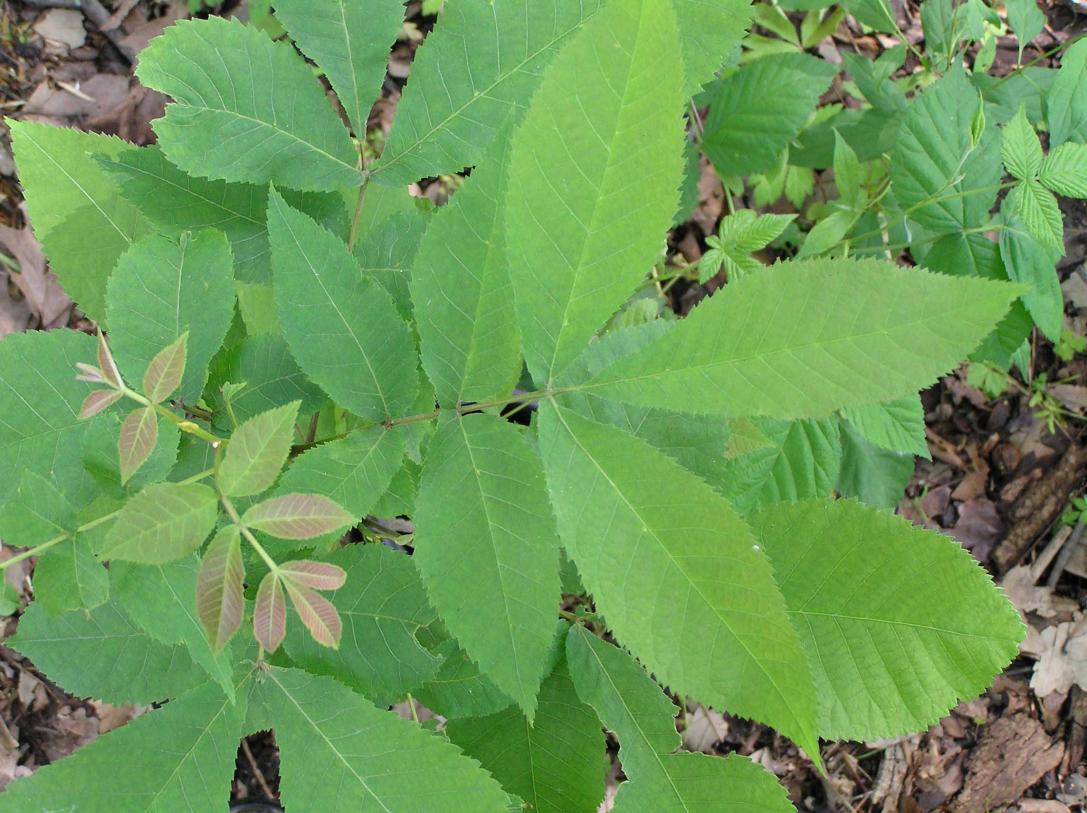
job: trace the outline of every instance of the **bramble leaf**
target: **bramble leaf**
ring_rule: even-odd
[[[1015,117],[1010,120],[1003,130],[1001,153],[1003,163],[1011,175],[1020,180],[1028,180],[1036,178],[1043,162],[1043,153],[1040,141],[1026,115],[1025,110],[1021,107]]]
[[[1087,198],[1087,145],[1083,144],[1066,142],[1049,153],[1041,163],[1039,180],[1045,187],[1062,196],[1083,199]]]
[[[214,527],[218,512],[218,498],[211,488],[201,484],[161,483],[147,487],[128,502],[116,518],[100,553],[103,559],[115,559],[147,564],[163,564],[182,557],[194,550],[206,539]]]
[[[357,521],[355,517],[329,498],[316,494],[289,493],[267,499],[248,508],[241,519],[244,525],[282,539],[311,539],[346,527]]]
[[[857,406],[843,410],[843,416],[870,442],[890,451],[905,452],[931,460],[926,438],[924,412],[920,399],[916,394],[889,402]]]
[[[228,18],[215,16],[200,20],[183,20],[171,26],[142,51],[136,73],[142,83],[173,98],[164,116],[153,123],[160,147],[169,160],[191,175],[217,180],[271,183],[297,189],[323,191],[361,184],[362,178],[356,167],[357,156],[351,140],[307,66],[288,43],[276,42],[257,29]]]
[[[1010,279],[1030,286],[1022,295],[1022,303],[1039,329],[1053,341],[1059,340],[1063,323],[1063,296],[1055,263],[1049,248],[1041,243],[1018,217],[1011,216],[1000,231],[1000,253]]]
[[[260,414],[242,423],[231,436],[216,476],[219,486],[224,494],[234,497],[256,495],[270,488],[276,480],[290,452],[300,403],[296,401]]]

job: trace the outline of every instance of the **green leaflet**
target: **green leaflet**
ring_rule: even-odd
[[[300,811],[394,810],[409,813],[424,813],[443,808],[465,813],[494,813],[505,810],[505,795],[495,781],[473,761],[462,756],[455,747],[390,712],[379,709],[331,678],[311,676],[299,670],[269,666],[253,681],[248,729],[274,729],[281,754],[281,797],[285,806]]]
[[[276,481],[283,466],[287,461],[295,435],[295,425],[298,416],[299,402],[294,402],[260,414],[240,424],[234,432],[216,473],[216,480],[223,493],[232,497],[257,495],[268,489]]]
[[[1007,220],[1000,232],[1000,253],[1010,278],[1031,287],[1022,294],[1022,302],[1034,322],[1045,335],[1054,341],[1059,339],[1063,323],[1063,297],[1054,260],[1048,248],[1036,239],[1030,231],[1018,218],[1013,216]]]
[[[983,225],[987,220],[999,190],[1001,166],[997,156],[999,141],[989,127],[976,145],[972,136],[972,124],[980,104],[979,92],[971,86],[961,70],[955,70],[931,86],[912,102],[901,123],[891,156],[891,187],[899,204],[910,218],[936,233],[953,233]]]
[[[93,363],[95,356],[95,341],[85,334],[64,330],[7,335],[0,345],[0,455],[12,471],[31,471],[53,481],[71,498],[70,487],[82,482],[82,471],[72,462],[80,459],[83,440],[89,428],[102,419],[83,422],[77,418],[81,403],[92,387],[76,380],[75,363]],[[7,499],[13,494],[20,481],[14,477],[0,478],[0,498]]]
[[[308,67],[288,43],[275,42],[263,33],[236,20],[213,16],[204,20],[181,21],[172,26],[143,51],[136,72],[141,82],[174,98],[164,117],[156,120],[154,126],[163,153],[177,166],[196,177],[261,184],[270,182],[290,188],[324,191],[361,184],[362,176],[356,168],[357,157],[347,130],[343,127]]]
[[[838,482],[836,488],[841,496],[854,498],[869,505],[890,510],[895,509],[901,499],[914,471],[915,460],[912,454],[889,451],[867,441],[849,421],[843,419],[840,423],[842,447],[842,456]]]
[[[286,639],[287,651],[293,662],[314,673],[333,677],[370,698],[396,698],[422,684],[436,673],[442,662],[421,644],[417,637],[420,629],[436,621],[436,614],[429,605],[425,591],[410,557],[380,545],[352,545],[336,552],[323,560],[341,567],[348,573],[345,585],[329,596],[343,621],[343,636],[339,650],[331,650],[318,644],[297,625],[290,625]]]
[[[1006,7],[1008,21],[1018,40],[1018,57],[1021,63],[1023,50],[1036,36],[1042,32],[1046,22],[1046,18],[1039,8],[1036,0],[1008,0]]]
[[[308,217],[289,207],[278,193],[271,192],[268,214],[276,300],[284,335],[302,370],[340,405],[366,419],[383,420],[404,414],[415,399],[419,383],[411,372],[419,367],[407,324],[398,316],[389,295],[368,278],[362,276],[343,242]]]
[[[699,89],[713,78],[716,71],[738,51],[738,46],[750,23],[753,5],[744,0],[672,0],[680,36],[685,78],[683,89],[684,98],[695,95]]]
[[[478,667],[452,639],[446,639],[434,649],[434,653],[446,658],[435,676],[420,687],[414,694],[427,707],[450,719],[488,716],[511,706],[515,701],[500,691],[493,682],[481,673]]]
[[[412,74],[381,158],[373,169],[375,181],[400,186],[424,177],[456,172],[474,164],[509,116],[511,108],[523,108],[537,86],[541,74],[563,44],[599,11],[600,0],[466,0],[449,4],[412,65]]]
[[[649,810],[666,812],[713,811],[720,813],[788,813],[793,810],[775,777],[738,754],[722,759],[701,754],[675,753],[681,741],[675,726],[676,707],[634,660],[621,650],[602,641],[576,625],[567,635],[566,650],[578,696],[595,709],[605,726],[616,733],[620,741],[620,760],[628,780],[620,786],[615,809],[632,813]]]
[[[183,232],[179,243],[158,235],[146,237],[135,243],[122,255],[110,280],[107,296],[111,348],[127,384],[137,390],[150,361],[168,345],[187,333],[184,373],[178,398],[193,405],[200,399],[207,376],[208,365],[222,344],[234,313],[232,258],[229,244],[221,232],[207,230],[191,235]]]
[[[175,697],[206,680],[204,673],[194,665],[184,647],[164,645],[155,640],[131,621],[122,611],[115,600],[88,611],[78,610],[58,616],[49,616],[34,602],[21,617],[18,632],[6,643],[33,661],[49,678],[77,696],[98,698],[111,703],[149,703]]]
[[[924,409],[917,394],[886,403],[864,405],[843,410],[844,417],[870,442],[887,450],[907,453],[931,459],[925,433]]]
[[[424,210],[413,208],[391,214],[372,226],[369,230],[362,229],[354,253],[363,274],[370,277],[389,293],[400,315],[406,320],[413,320],[411,297],[409,283],[413,269],[414,260],[430,221],[430,216]],[[392,188],[374,185],[367,191],[367,200],[379,190],[392,191]],[[409,201],[414,200],[404,195]]]
[[[814,758],[819,758],[814,732],[815,700],[797,638],[786,617],[784,603],[775,586],[769,563],[756,547],[745,524],[709,486],[651,447],[619,430],[589,421],[565,409],[546,404],[541,410],[540,446],[562,542],[615,635],[670,688],[739,715],[766,721],[797,741]]]
[[[111,565],[110,574],[117,602],[129,618],[154,639],[169,646],[183,644],[191,658],[220,687],[227,697],[234,699],[233,658],[229,648],[218,653],[213,652],[198,618],[195,600],[199,560],[194,554],[164,565],[137,565],[125,562],[116,562]]]
[[[350,513],[360,518],[368,514],[388,488],[403,461],[405,436],[403,432],[377,426],[357,430],[344,438],[319,445],[294,459],[285,473],[277,490],[280,495],[295,492],[317,493],[328,497],[348,509]]]
[[[876,261],[814,260],[781,264],[762,273],[746,277],[699,305],[689,316],[655,342],[609,366],[585,385],[600,395],[647,406],[718,415],[764,415],[783,418],[823,416],[838,408],[894,399],[920,390],[969,353],[1006,311],[1017,288],[988,280],[947,277]]]
[[[416,325],[422,341],[422,363],[436,391],[440,405],[454,406],[459,402],[484,402],[509,393],[521,372],[520,343],[505,252],[505,218],[501,207],[508,167],[509,138],[497,138],[484,163],[453,198],[433,216],[414,262],[411,285]]]
[[[710,102],[710,113],[705,122],[704,151],[722,176],[744,176],[773,170],[789,142],[796,136],[838,71],[833,65],[805,54],[793,53],[759,59],[744,65],[707,89]]]
[[[356,135],[361,138],[365,134],[368,115],[385,77],[389,53],[404,20],[404,8],[400,0],[370,0],[364,3],[353,0],[336,0],[314,3],[307,0],[278,0],[275,5],[275,14],[304,53],[315,61],[324,71],[342,103]]]
[[[848,501],[809,501],[795,504],[779,504],[763,510],[755,523],[758,538],[772,561],[777,580],[811,663],[819,700],[819,734],[824,737],[869,740],[926,728],[960,701],[980,694],[994,675],[1016,656],[1025,630],[1017,612],[996,589],[987,573],[952,539],[914,527],[904,520]]]
[[[1087,145],[1074,143],[1065,143],[1050,152],[1040,166],[1039,180],[1047,188],[1060,195],[1081,199],[1087,198]]]
[[[93,609],[102,605],[109,599],[109,573],[95,556],[90,542],[81,536],[77,536],[51,549],[37,560],[33,574],[34,598],[52,616],[71,610]]]
[[[0,796],[0,813],[55,810],[78,810],[82,813],[171,813],[175,811],[211,811],[221,808],[229,790],[234,768],[232,748],[243,732],[245,702],[231,704],[214,685],[204,684],[83,747],[59,762],[39,768],[31,777],[14,781]]]
[[[525,358],[537,385],[546,386],[580,351],[628,297],[658,257],[676,209],[683,170],[682,74],[674,16],[667,0],[622,0],[610,4],[581,31],[549,66],[512,145],[508,207],[507,247]]]
[[[113,559],[150,564],[163,564],[182,557],[196,549],[213,530],[218,514],[218,499],[216,493],[208,486],[200,484],[160,483],[148,487],[131,499],[115,519],[100,553],[103,559]]]
[[[1001,156],[1005,166],[1014,177],[1021,180],[1033,179],[1037,176],[1043,160],[1043,150],[1039,139],[1028,119],[1022,107],[1016,116],[1008,122],[1003,131],[1002,136]]]
[[[480,414],[463,417],[444,417],[428,445],[415,510],[415,564],[421,574],[432,604],[452,634],[501,690],[515,699],[531,721],[536,706],[537,690],[546,673],[560,595],[558,545],[538,457],[514,425],[493,416]]]
[[[274,408],[284,406],[294,401],[301,402],[300,415],[308,415],[315,411],[328,399],[301,371],[294,360],[284,339],[278,335],[267,334],[246,337],[231,351],[223,369],[212,373],[211,383],[217,392],[226,382],[245,385],[231,396],[231,404],[237,419],[243,421]]]
[[[594,813],[604,796],[604,766],[600,758],[604,741],[600,724],[593,710],[579,701],[563,657],[556,668],[541,686],[535,722],[531,725],[516,706],[483,718],[449,720],[445,730],[452,742],[476,759],[500,781],[505,789],[525,802],[531,810],[543,813]]]
[[[1021,220],[1035,240],[1042,244],[1055,261],[1064,254],[1063,219],[1056,197],[1038,181],[1033,179],[1016,184],[1006,198],[1002,211],[1010,211]]]
[[[1077,41],[1062,54],[1061,66],[1045,98],[1045,111],[1050,134],[1049,146],[1052,151],[1069,140],[1083,143],[1087,138],[1087,70],[1087,42]]]
[[[29,122],[9,121],[19,174],[36,235],[48,256],[52,268],[65,290],[91,318],[104,322],[106,283],[118,258],[134,240],[150,232],[151,227],[138,210],[120,198],[117,189],[90,154],[116,157],[130,146],[117,138]],[[94,234],[94,240],[84,239],[87,234]]]

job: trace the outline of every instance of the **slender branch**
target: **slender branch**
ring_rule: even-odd
[[[182,417],[160,404],[152,403],[149,399],[125,386],[122,390],[124,396],[144,406],[150,407],[158,414],[175,424],[182,431],[203,439],[215,448],[226,444],[229,439],[219,437],[207,431],[192,421]]]
[[[279,566],[255,537],[247,526],[243,523],[237,510],[228,496],[220,492],[220,501],[232,522],[239,530],[241,534],[259,555],[272,572],[279,572]]]

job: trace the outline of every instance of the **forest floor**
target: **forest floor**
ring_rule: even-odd
[[[1087,418],[1087,355],[1081,352],[1063,361],[1049,342],[1036,338],[1029,377],[1017,376],[1008,390],[994,398],[969,382],[963,369],[944,378],[923,394],[931,460],[920,460],[898,511],[913,521],[953,536],[988,568],[1026,618],[1030,632],[1022,654],[982,697],[966,702],[926,733],[889,741],[825,745],[825,778],[788,742],[762,727],[692,704],[683,711],[684,744],[691,751],[746,754],[778,774],[800,811],[914,813],[933,811],[1047,813],[1087,810],[1087,563],[1087,502],[1078,522],[1066,512],[1075,498],[1083,496],[1087,471],[1084,429]],[[190,13],[185,0],[102,0],[96,14],[65,0],[6,0],[0,7],[0,115],[79,127],[146,144],[155,138],[148,123],[162,113],[164,98],[136,84],[131,67],[141,48],[168,24]],[[65,755],[145,711],[70,696],[17,654],[0,647],[0,786]],[[24,329],[89,326],[54,280],[27,223],[6,129],[0,124],[0,336]],[[1087,201],[1065,205],[1067,253],[1060,266],[1069,328],[1087,336]],[[675,230],[669,243],[672,261],[696,263],[725,209],[724,194],[714,172],[706,166],[700,186],[700,202],[691,219]],[[239,803],[274,799],[278,779],[277,752],[270,734],[251,736],[240,749],[232,799]],[[418,15],[419,2],[410,2],[411,19],[394,51],[384,99],[376,106],[370,124],[387,129],[416,44],[433,20]],[[1048,26],[1031,50],[1043,51],[1087,28],[1087,17],[1063,0],[1051,0]],[[848,20],[818,48],[823,57],[839,63],[838,49],[856,48],[875,55],[894,41],[864,33]],[[715,286],[675,285],[669,305],[683,314]],[[895,3],[904,33],[915,41],[922,37],[916,3]],[[21,563],[4,573],[26,602],[30,563]],[[1016,48],[1010,39],[998,49],[998,59],[1014,64]],[[18,613],[1,620],[3,638],[14,632]],[[221,13],[245,13],[244,0],[219,7]]]

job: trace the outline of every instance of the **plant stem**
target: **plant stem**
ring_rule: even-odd
[[[347,247],[349,251],[353,251],[359,235],[363,205],[370,177],[369,173],[365,173],[363,182],[360,186],[353,215]]]
[[[279,571],[278,565],[243,522],[235,507],[229,497],[220,492],[220,501],[232,522],[239,530],[241,534],[259,555],[271,571],[275,573]]]
[[[193,422],[178,415],[160,404],[155,404],[139,393],[125,387],[121,390],[126,397],[144,406],[152,408],[158,414],[175,424],[181,431],[191,434],[204,440],[216,448],[227,443],[228,439],[219,437],[209,432]]]
[[[409,708],[412,720],[418,725],[420,722],[416,706],[412,694],[408,693],[406,697],[406,701]]]
[[[481,411],[491,408],[505,406],[511,404],[520,404],[538,400],[552,396],[557,391],[553,390],[537,390],[487,402],[464,404],[459,405],[453,410],[458,416]],[[438,408],[429,412],[401,417],[385,421],[382,425],[388,429],[398,426],[421,422],[435,419],[449,409]]]

